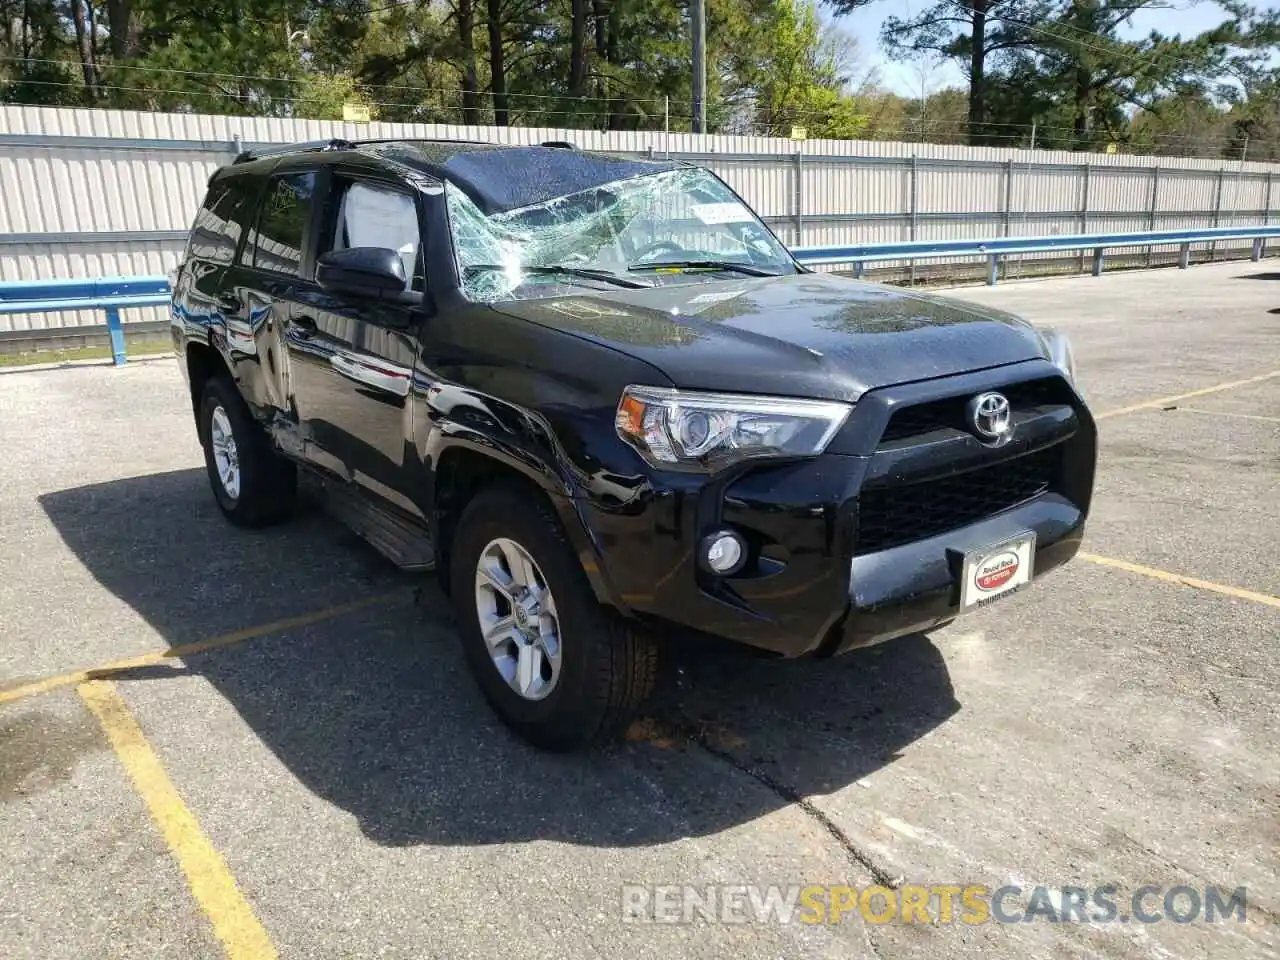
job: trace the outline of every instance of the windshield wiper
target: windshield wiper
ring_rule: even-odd
[[[716,270],[737,272],[745,275],[763,277],[780,275],[775,272],[734,261],[709,259],[644,262],[629,265],[627,269],[632,271],[655,270],[669,268],[683,268]]]
[[[560,265],[526,265],[518,268],[519,273],[539,275],[556,275],[592,279],[631,289],[648,289],[652,285],[601,269],[583,268]],[[510,268],[497,264],[473,264],[466,267],[466,271],[498,271],[505,272]]]

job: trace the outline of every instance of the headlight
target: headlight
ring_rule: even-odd
[[[843,403],[792,398],[691,392],[646,386],[628,386],[617,408],[616,425],[620,437],[640,452],[650,462],[660,468],[716,469],[740,460],[752,458],[810,456],[820,454],[846,420],[853,406]]]
[[[1048,350],[1050,360],[1065,373],[1068,379],[1074,383],[1076,375],[1074,356],[1069,340],[1066,335],[1052,329],[1045,329],[1041,331],[1042,338]]]

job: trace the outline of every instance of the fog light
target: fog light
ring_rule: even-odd
[[[742,568],[746,558],[746,549],[742,538],[732,531],[719,531],[704,538],[702,542],[702,555],[705,566],[714,573],[721,575],[730,575]]]

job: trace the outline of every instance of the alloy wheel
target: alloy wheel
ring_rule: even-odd
[[[528,552],[510,538],[497,538],[489,543],[480,554],[475,574],[475,600],[482,636],[495,667],[513,691],[529,701],[542,700],[552,692],[559,678],[561,665],[561,625],[554,598],[544,576]]]
[[[227,495],[234,500],[239,498],[241,487],[241,478],[238,453],[229,417],[222,406],[216,406],[213,411],[210,420],[210,441],[215,465],[220,482]]]

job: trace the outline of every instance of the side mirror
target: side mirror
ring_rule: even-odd
[[[400,253],[388,248],[374,247],[357,247],[328,252],[320,256],[317,263],[317,283],[326,293],[389,300],[405,303],[420,302],[420,295],[406,290],[407,280]]]

